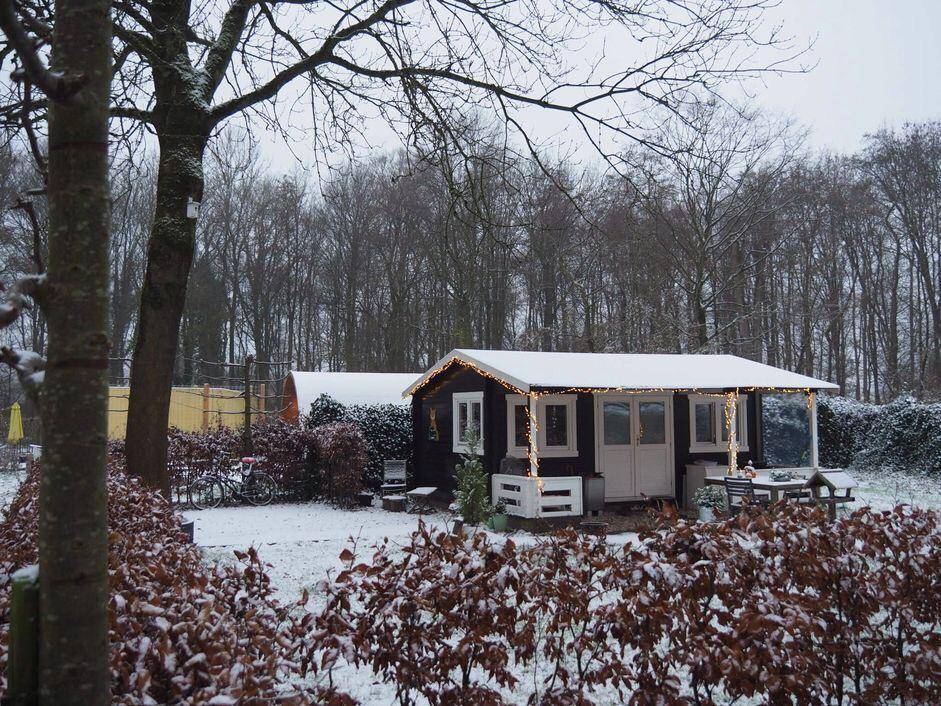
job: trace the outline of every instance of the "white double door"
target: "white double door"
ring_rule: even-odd
[[[673,445],[673,420],[672,395],[650,395],[603,393],[595,396],[596,466],[605,479],[605,501],[631,500],[646,497],[674,497],[675,475]]]

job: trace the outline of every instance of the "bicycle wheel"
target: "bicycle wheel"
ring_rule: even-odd
[[[197,479],[191,483],[189,490],[190,500],[195,507],[201,510],[218,507],[224,499],[225,495],[225,491],[223,485],[216,479],[209,477],[204,477]]]
[[[258,506],[270,504],[275,494],[276,485],[273,479],[265,473],[261,472],[252,472],[243,483],[240,493],[250,504]]]

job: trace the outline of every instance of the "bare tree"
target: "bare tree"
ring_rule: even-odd
[[[585,139],[611,156],[598,132],[644,141],[636,126],[652,106],[674,109],[691,100],[692,89],[710,91],[730,76],[750,74],[768,65],[755,55],[760,47],[782,45],[774,28],[765,33],[758,22],[769,0],[687,0],[676,2],[570,0],[547,4],[416,3],[412,0],[389,0],[343,5],[235,0],[220,14],[212,4],[194,4],[180,0],[123,0],[115,5],[115,99],[111,115],[154,131],[160,148],[156,202],[134,352],[128,431],[128,466],[156,487],[166,487],[164,423],[185,291],[195,245],[195,205],[202,200],[204,150],[215,129],[242,112],[281,125],[275,105],[281,91],[304,91],[314,107],[313,148],[323,150],[357,132],[364,117],[376,113],[409,134],[413,146],[448,144],[461,152],[470,114],[485,106],[529,146],[532,138],[522,131],[527,109],[540,108],[564,114],[583,131]],[[587,33],[609,31],[614,41],[630,42],[639,51],[628,64],[619,59],[589,72],[570,62],[571,52]]]

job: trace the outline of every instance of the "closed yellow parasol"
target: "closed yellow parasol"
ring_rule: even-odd
[[[10,413],[9,431],[8,433],[7,442],[14,445],[18,444],[24,437],[22,418],[20,406],[17,402],[11,406]]]

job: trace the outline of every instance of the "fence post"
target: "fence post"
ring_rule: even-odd
[[[203,388],[202,411],[202,431],[207,433],[209,426],[209,409],[210,391],[211,389],[209,383],[204,383]]]
[[[38,625],[39,599],[38,566],[33,565],[15,572],[12,576],[12,589],[10,623],[10,639],[7,670],[9,703],[13,706],[35,706],[38,702],[39,666],[39,644]]]
[[[251,408],[252,404],[251,393],[251,368],[254,361],[254,355],[247,355],[245,359],[244,368],[244,411],[243,444],[246,455],[251,455],[253,451],[251,432]]]
[[[266,405],[266,383],[259,383],[259,401],[258,405],[259,413],[259,422],[267,422]]]

